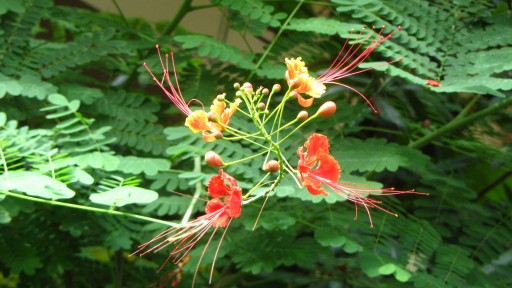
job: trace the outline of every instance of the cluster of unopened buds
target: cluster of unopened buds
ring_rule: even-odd
[[[308,192],[319,197],[334,193],[354,203],[356,208],[360,205],[364,208],[373,227],[370,210],[376,208],[392,215],[397,215],[379,206],[381,202],[368,197],[409,193],[424,194],[413,190],[401,191],[390,188],[372,188],[368,186],[340,181],[341,171],[339,163],[330,153],[330,146],[327,136],[317,133],[311,134],[302,147],[297,148],[298,163],[294,165],[285,158],[280,145],[297,131],[317,118],[333,116],[336,110],[336,103],[326,100],[312,116],[307,110],[315,99],[321,99],[326,90],[326,84],[333,84],[348,88],[359,95],[376,111],[368,99],[356,89],[336,81],[348,76],[363,72],[372,68],[357,70],[357,68],[371,53],[380,44],[391,37],[400,27],[388,35],[382,37],[383,27],[379,33],[374,33],[373,29],[367,33],[361,31],[350,44],[348,39],[337,57],[327,70],[317,78],[310,75],[304,61],[300,58],[285,59],[286,68],[285,75],[288,88],[279,101],[272,101],[282,89],[278,83],[270,89],[262,87],[255,88],[251,83],[235,84],[236,94],[231,98],[223,94],[217,96],[207,112],[203,104],[194,109],[189,106],[193,101],[186,101],[181,93],[175,68],[173,54],[167,54],[163,60],[157,45],[163,76],[159,80],[145,63],[144,65],[154,80],[169,98],[186,116],[185,125],[194,133],[202,132],[203,141],[246,141],[262,151],[246,158],[227,163],[214,151],[206,152],[205,162],[212,167],[227,167],[260,157],[264,158],[262,168],[266,173],[261,180],[248,191],[243,193],[236,180],[222,169],[210,179],[207,190],[212,199],[207,202],[205,214],[192,221],[167,230],[141,246],[135,253],[142,255],[160,250],[170,245],[174,246],[164,264],[171,259],[175,263],[179,263],[203,236],[213,227],[213,232],[208,241],[208,245],[218,228],[224,228],[219,246],[233,218],[239,217],[242,211],[241,206],[261,198],[265,199],[261,208],[260,214],[269,196],[281,182],[284,177],[292,177],[300,188],[305,187]],[[298,113],[297,117],[285,124],[283,114],[286,102],[296,98],[299,105],[307,109]],[[255,125],[251,128],[243,127],[229,122],[235,113],[247,118]],[[172,63],[173,78],[169,71],[169,55]],[[262,192],[254,193],[257,189]]]

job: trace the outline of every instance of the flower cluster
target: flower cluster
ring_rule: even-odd
[[[175,263],[182,261],[196,244],[213,227],[213,232],[208,241],[207,247],[218,228],[224,228],[220,244],[233,218],[240,217],[242,205],[265,197],[260,213],[268,198],[285,176],[292,177],[300,187],[305,187],[312,195],[323,196],[332,192],[354,203],[356,207],[356,218],[358,205],[364,206],[373,227],[370,209],[375,208],[390,214],[395,214],[381,207],[380,202],[368,197],[368,195],[382,196],[407,193],[412,194],[423,194],[412,190],[401,191],[390,188],[376,189],[353,183],[340,182],[341,168],[338,162],[330,153],[330,145],[327,136],[316,133],[310,135],[305,144],[297,149],[299,160],[296,166],[291,165],[285,157],[280,144],[316,118],[333,116],[336,111],[336,103],[326,100],[312,116],[305,110],[298,113],[297,117],[286,123],[284,113],[285,105],[289,100],[297,98],[299,105],[306,108],[313,104],[314,99],[322,98],[326,91],[326,84],[333,84],[348,88],[364,98],[371,108],[375,109],[367,98],[360,92],[344,83],[334,82],[340,79],[375,68],[355,70],[379,45],[391,37],[400,27],[386,36],[382,36],[384,27],[377,33],[371,30],[363,36],[364,30],[357,35],[351,35],[352,42],[346,41],[333,63],[317,78],[310,75],[307,66],[301,57],[285,59],[286,69],[284,75],[289,88],[278,101],[272,101],[274,96],[281,91],[281,86],[276,84],[270,89],[262,87],[253,88],[252,83],[235,84],[235,97],[231,101],[224,93],[215,97],[207,113],[202,103],[195,99],[186,102],[180,91],[173,54],[165,55],[165,63],[157,46],[163,73],[162,80],[158,80],[145,63],[144,65],[154,80],[169,98],[186,116],[185,125],[194,133],[202,132],[203,139],[208,142],[220,139],[224,141],[244,141],[248,145],[261,149],[259,153],[229,162],[223,161],[222,157],[214,151],[208,151],[205,156],[205,163],[212,167],[226,167],[246,161],[255,161],[260,156],[262,168],[266,173],[262,179],[243,195],[234,177],[221,170],[208,181],[207,192],[211,199],[207,201],[204,215],[176,227],[170,228],[139,247],[136,253],[142,255],[152,252],[157,252],[170,245],[174,246],[165,262],[171,259]],[[243,126],[248,122],[237,123],[238,117],[245,117],[255,126],[251,129]],[[193,101],[201,104],[201,109],[192,111],[188,105]],[[171,59],[174,81],[171,81],[169,69],[169,55]]]

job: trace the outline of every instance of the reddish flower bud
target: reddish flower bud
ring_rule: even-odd
[[[215,131],[213,135],[215,138],[216,139],[222,139],[223,137],[222,132],[218,131]]]
[[[264,88],[262,91],[262,94],[266,96],[267,94],[268,96],[270,92],[268,88]]]
[[[335,103],[331,101],[328,101],[323,104],[322,104],[317,113],[318,115],[322,117],[326,117],[330,116],[334,114],[336,110],[336,105]]]
[[[221,158],[218,154],[213,151],[208,151],[205,155],[205,161],[208,165],[212,167],[216,167],[223,166],[224,164]]]
[[[272,92],[275,93],[280,91],[281,89],[281,85],[279,84],[274,84],[272,88]]]
[[[240,87],[240,83],[236,82],[238,83],[234,83],[234,87],[236,90],[240,89],[241,85]]]
[[[264,167],[264,171],[272,173],[278,172],[280,168],[280,165],[278,161],[274,160],[271,160],[267,162]]]
[[[262,102],[261,101],[258,105],[258,109],[263,110],[265,110],[266,106],[266,104]]]
[[[289,94],[290,99],[296,99],[299,95],[297,92],[293,91]]]
[[[308,119],[308,112],[303,110],[302,112],[301,110],[297,116],[297,119],[302,122]]]
[[[247,82],[245,82],[242,87],[247,94],[253,94],[253,87],[251,83]]]

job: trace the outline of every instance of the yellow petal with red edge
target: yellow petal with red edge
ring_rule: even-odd
[[[193,133],[197,133],[203,131],[209,130],[207,113],[205,111],[201,110],[196,110],[198,111],[195,111],[187,117],[185,124]]]

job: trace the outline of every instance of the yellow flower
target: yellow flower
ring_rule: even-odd
[[[287,82],[291,86],[295,87],[293,91],[299,94],[297,96],[299,104],[304,107],[309,107],[313,102],[314,98],[318,98],[326,91],[325,85],[321,83],[314,78],[309,75],[308,70],[306,66],[304,61],[302,61],[301,57],[296,58],[290,58],[292,59],[285,58],[285,62],[288,68],[285,74]],[[300,93],[305,93],[313,98],[304,98]]]
[[[210,123],[212,130],[224,131],[224,126],[227,126],[231,117],[236,111],[241,100],[239,99],[229,105],[229,108],[227,108],[226,102],[219,99],[224,98],[224,94],[221,95],[217,96],[210,108],[210,119],[215,119],[215,121]]]
[[[208,142],[211,142],[217,139],[217,138],[229,123],[229,120],[236,111],[241,100],[237,99],[235,102],[230,104],[228,109],[225,101],[220,98],[224,98],[224,94],[217,96],[210,108],[210,112],[208,114],[203,110],[198,110],[191,113],[187,118],[185,124],[192,132],[196,133],[203,132],[203,139]]]
[[[186,118],[185,125],[194,133],[198,133],[202,131],[205,131],[210,129],[208,123],[208,117],[206,112],[202,110],[197,110],[193,112]]]

